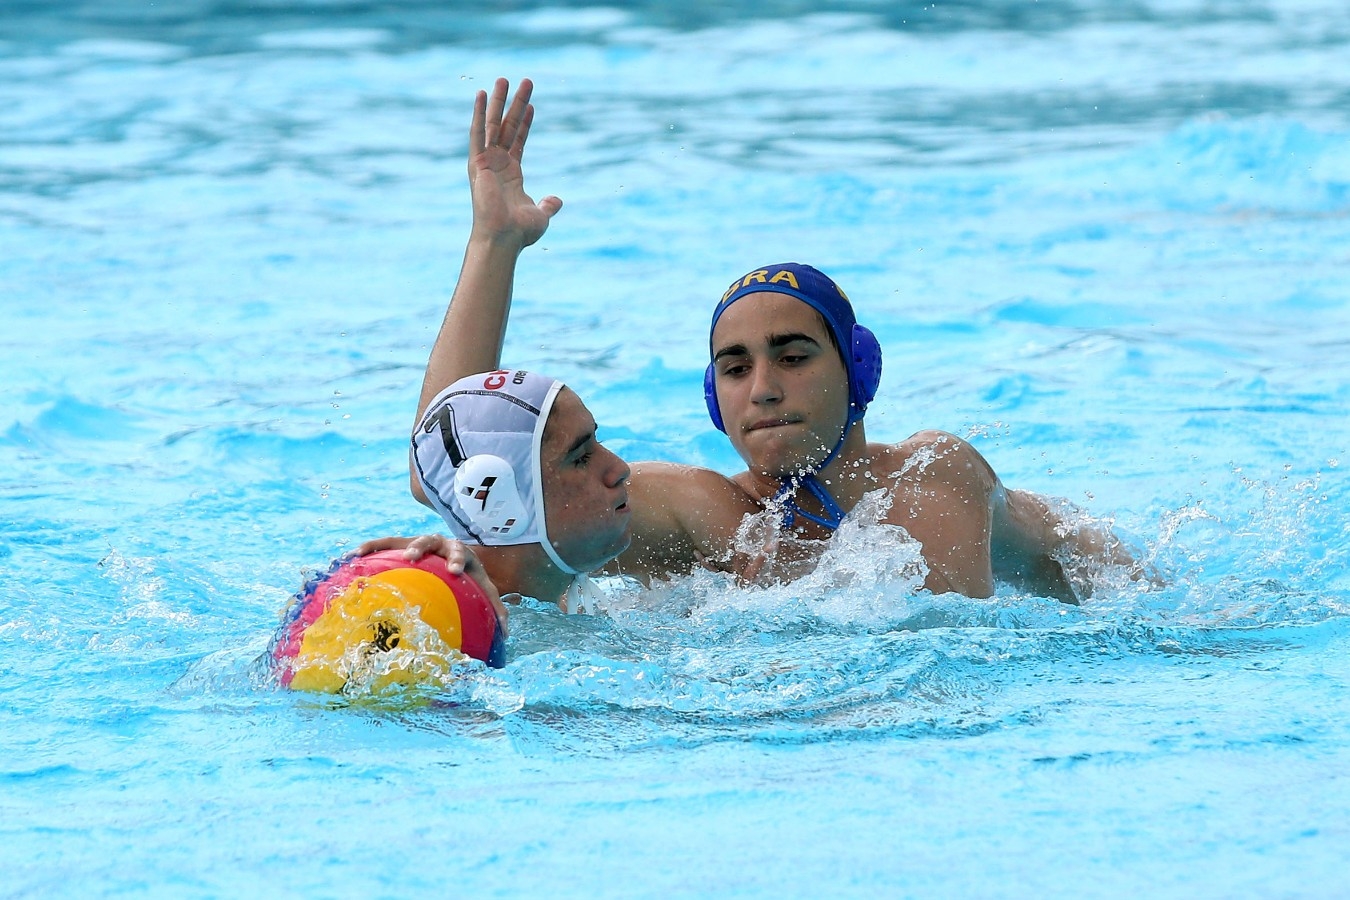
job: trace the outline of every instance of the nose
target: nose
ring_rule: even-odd
[[[769,404],[774,403],[782,399],[781,383],[778,378],[775,366],[761,364],[753,367],[751,377],[751,402],[758,404]]]
[[[631,474],[630,466],[620,457],[602,444],[598,446],[601,452],[607,455],[606,465],[604,469],[606,486],[616,488],[628,480]]]

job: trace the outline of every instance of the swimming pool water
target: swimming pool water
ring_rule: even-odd
[[[0,4],[0,385],[0,749],[4,894],[37,894],[602,895],[1339,896],[1350,835],[1350,523],[1350,378],[1350,119],[1350,14],[1327,2],[739,3],[510,4],[491,12],[430,3],[111,3]],[[710,303],[745,268],[783,258],[814,262],[837,277],[883,342],[887,363],[868,436],[895,441],[928,426],[970,437],[1009,484],[1063,497],[1113,523],[1169,581],[1156,592],[1107,581],[1081,609],[1004,590],[988,601],[914,593],[911,547],[861,526],[844,535],[817,577],[787,588],[748,590],[702,575],[644,592],[614,583],[607,616],[567,618],[535,604],[514,613],[507,669],[474,669],[407,697],[316,698],[275,692],[255,662],[303,575],[367,537],[437,527],[406,493],[406,440],[422,366],[453,284],[468,223],[464,138],[473,91],[500,74],[535,79],[538,118],[526,159],[527,187],[567,203],[519,273],[507,358],[566,379],[587,400],[611,446],[630,459],[674,459],[734,471],[735,453],[706,423],[699,392]]]

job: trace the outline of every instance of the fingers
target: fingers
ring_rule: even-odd
[[[509,612],[507,608],[500,599],[490,594],[489,599],[492,603],[499,627],[500,627],[503,637],[509,637]]]
[[[764,553],[760,553],[748,561],[745,565],[737,574],[738,583],[742,586],[750,586],[756,584],[765,566],[769,561],[769,556]]]
[[[476,582],[486,595],[494,610],[495,615],[504,636],[509,636],[509,613],[501,598],[500,592],[490,578],[480,560],[466,545],[458,541],[452,541],[461,557],[459,570]]]
[[[495,145],[499,142],[499,136],[502,125],[502,114],[509,85],[505,78],[498,78],[495,83],[486,107],[485,134],[484,148]]]
[[[528,120],[532,120],[532,109],[529,102],[533,87],[531,79],[522,79],[505,118],[500,120],[500,130],[495,143],[511,152],[518,158],[523,147],[524,138],[528,133]],[[505,88],[505,78],[498,81],[503,88],[503,101]]]
[[[494,606],[498,615],[498,621],[503,630],[504,636],[509,636],[509,608],[505,604],[519,605],[523,600],[522,594],[513,592],[498,596],[490,593],[490,597],[495,597]]]
[[[447,569],[456,574],[463,574],[467,550],[462,543],[439,534],[421,535],[407,543],[404,555],[409,561],[416,561],[428,555],[441,556],[446,562]]]
[[[709,557],[700,550],[696,548],[693,553],[694,560],[696,566],[710,572],[721,573],[729,571],[728,567],[725,560],[713,557]]]
[[[486,148],[485,122],[486,118],[487,94],[483,91],[477,91],[469,134],[469,156],[471,160],[483,152]]]
[[[548,195],[540,200],[537,205],[550,219],[560,210],[563,205],[563,201],[555,195]]]
[[[386,537],[367,541],[356,548],[355,555],[362,556],[384,550],[402,549],[407,560],[413,563],[428,555],[440,556],[445,560],[447,570],[454,574],[466,575],[477,583],[489,600],[504,636],[509,635],[509,613],[501,598],[500,592],[490,578],[481,562],[471,549],[461,541],[438,534],[429,534],[410,539],[403,537]],[[520,595],[510,595],[519,603]]]
[[[509,109],[505,109],[509,83],[506,78],[497,78],[490,94],[481,91],[477,93],[470,129],[470,157],[480,154],[490,147],[499,146],[507,150],[517,159],[521,157],[533,118],[533,108],[529,102],[533,87],[531,79],[522,79]]]
[[[406,548],[410,542],[409,538],[391,536],[367,541],[358,546],[353,553],[357,556],[363,556],[380,551]]]
[[[771,574],[778,562],[777,558],[780,544],[781,532],[776,527],[770,531],[758,550],[751,554],[747,554],[740,559],[735,566],[736,577],[739,584],[744,587],[765,583],[771,580]]]
[[[523,152],[534,117],[534,108],[532,104],[526,106],[523,117],[515,133],[509,148],[510,154],[519,161],[523,156]]]

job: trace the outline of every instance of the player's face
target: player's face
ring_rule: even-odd
[[[725,310],[713,331],[712,344],[715,387],[724,424],[735,449],[755,473],[781,478],[816,467],[841,439],[848,419],[848,374],[819,314],[805,303],[782,293],[760,292],[742,297]]]
[[[594,419],[576,393],[563,387],[552,406],[541,442],[541,464],[544,504],[549,537],[560,558],[579,571],[588,572],[599,568],[626,549],[631,539],[631,510],[627,502],[626,482],[630,473],[627,463],[597,441]]]

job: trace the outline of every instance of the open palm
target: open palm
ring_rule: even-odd
[[[521,160],[533,117],[533,108],[529,102],[533,85],[528,79],[522,80],[509,109],[503,114],[508,86],[506,79],[497,79],[490,97],[483,91],[477,95],[471,127],[468,169],[471,190],[475,231],[491,237],[516,237],[522,248],[534,243],[545,233],[550,219],[562,205],[561,199],[550,195],[536,203],[524,190]]]

